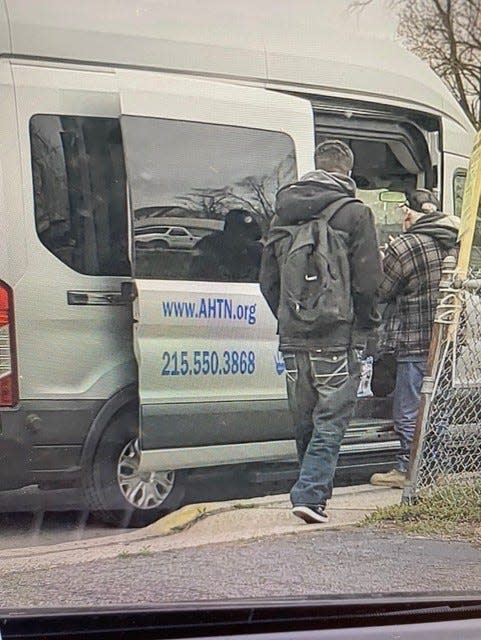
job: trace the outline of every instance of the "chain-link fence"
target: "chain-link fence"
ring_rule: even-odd
[[[478,496],[481,510],[481,272],[470,274],[470,278],[461,284],[454,282],[455,264],[453,258],[446,260],[441,289],[441,298],[437,309],[433,340],[428,365],[428,374],[424,383],[422,401],[411,458],[411,465],[408,482],[402,499],[407,503],[442,488],[444,498],[454,509],[468,492],[471,502],[473,493]]]

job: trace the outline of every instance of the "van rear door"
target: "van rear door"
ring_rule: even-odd
[[[312,107],[308,101],[262,89],[167,75],[126,71],[119,74],[122,116],[121,121],[130,194],[132,235],[131,254],[136,292],[134,307],[134,342],[139,371],[141,442],[144,469],[193,467],[295,455],[286,406],[283,364],[277,350],[276,323],[261,294],[257,281],[262,245],[273,211],[275,194],[280,186],[313,169],[314,135]]]

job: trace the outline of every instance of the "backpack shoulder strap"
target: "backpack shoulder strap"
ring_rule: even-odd
[[[346,196],[339,199],[333,202],[323,209],[316,220],[317,224],[317,229],[318,239],[317,244],[318,248],[323,254],[327,249],[328,225],[333,216],[348,203],[361,202],[360,200],[355,198]]]
[[[345,196],[331,203],[326,207],[320,211],[320,215],[318,219],[325,221],[327,224],[337,212],[346,205],[350,203],[363,203],[359,199],[349,196]]]

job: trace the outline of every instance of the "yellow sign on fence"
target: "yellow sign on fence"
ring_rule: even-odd
[[[481,198],[481,129],[476,135],[470,160],[465,184],[459,234],[460,250],[457,268],[458,275],[461,279],[465,278],[468,270],[471,251],[478,216],[478,212]]]

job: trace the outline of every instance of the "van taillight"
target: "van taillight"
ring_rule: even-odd
[[[13,293],[11,288],[0,280],[0,407],[14,407],[18,402],[18,382],[16,364],[16,355],[14,325]]]

